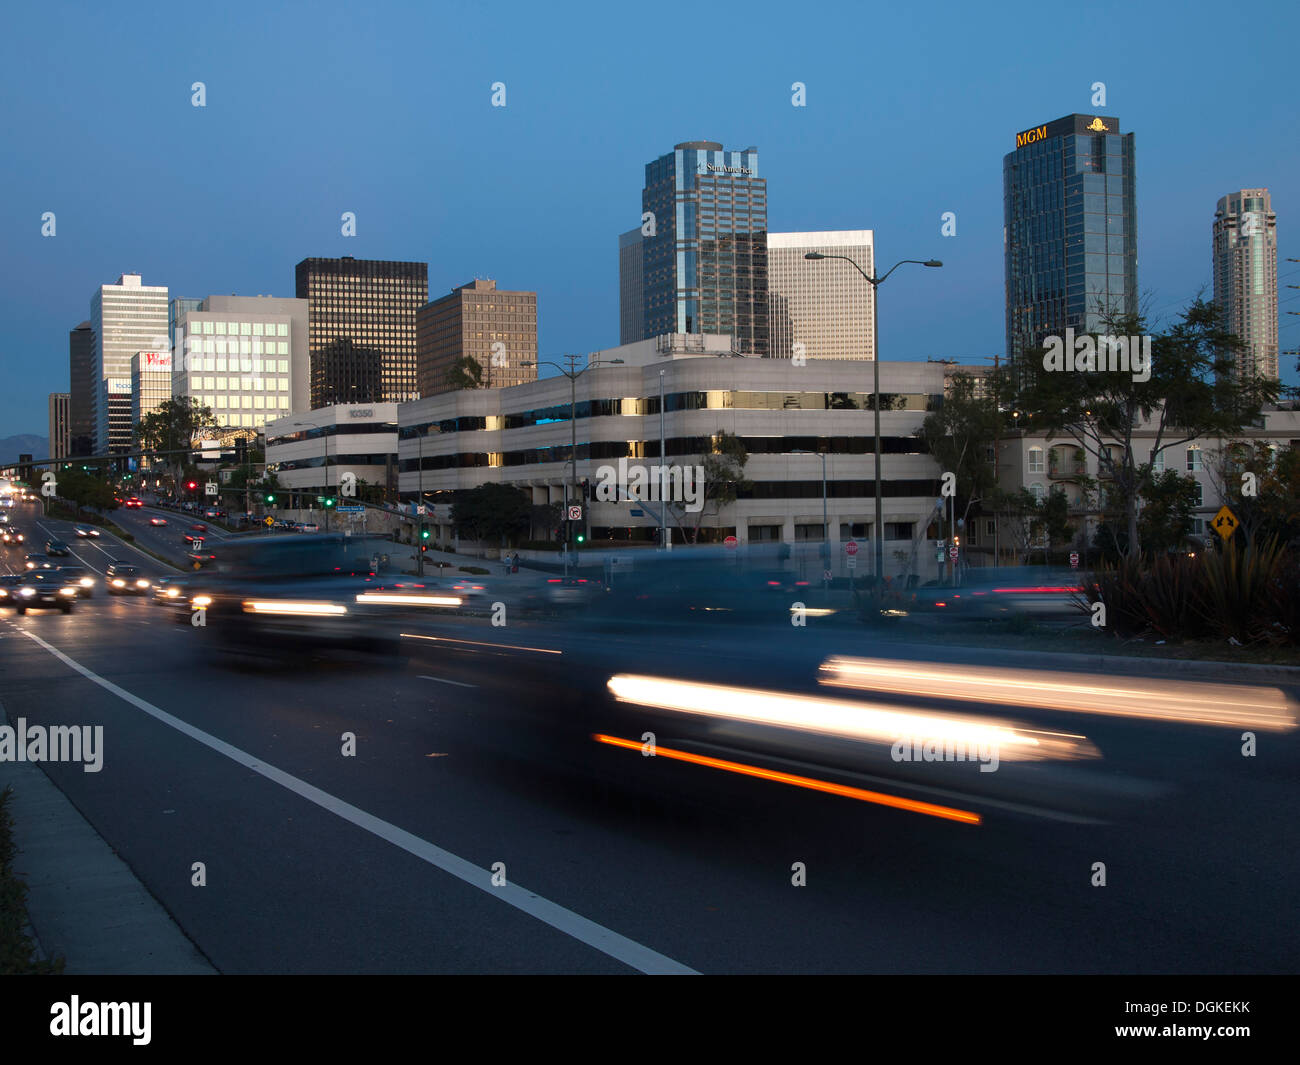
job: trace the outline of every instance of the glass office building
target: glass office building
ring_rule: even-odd
[[[347,256],[340,258],[306,258],[295,269],[296,297],[310,301],[309,330],[311,409],[339,403],[402,402],[418,398],[416,328],[416,314],[428,301],[428,265],[423,262],[357,260]]]
[[[1243,347],[1236,355],[1238,377],[1279,377],[1279,327],[1276,218],[1268,188],[1249,188],[1230,193],[1218,201],[1213,224],[1214,298],[1222,313],[1224,325],[1241,340]]]
[[[680,143],[671,151],[646,165],[641,210],[653,214],[654,233],[641,236],[641,271],[626,263],[628,233],[621,238],[620,257],[624,287],[640,284],[644,310],[639,318],[627,316],[642,333],[628,342],[674,333],[730,334],[741,352],[763,355],[770,353],[767,263],[767,215],[766,182],[759,174],[757,148],[726,152],[718,142],[699,141]]]
[[[140,274],[122,274],[116,284],[101,285],[92,296],[90,321],[92,329],[91,363],[92,399],[96,454],[125,453],[131,448],[135,427],[132,422],[131,363],[133,356],[141,350],[161,351],[168,347],[168,290],[166,286],[144,286]]]
[[[1106,316],[1138,312],[1134,148],[1134,134],[1121,134],[1118,118],[1075,114],[1017,133],[1015,150],[1004,156],[1004,226],[1007,357],[1014,362],[1025,350],[1039,347],[1044,337],[1062,334],[1067,327],[1079,332],[1106,332]]]

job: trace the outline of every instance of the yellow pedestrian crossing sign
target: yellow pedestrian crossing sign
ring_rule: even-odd
[[[1228,541],[1235,531],[1238,525],[1238,521],[1232,511],[1224,504],[1211,522],[1213,528],[1221,537],[1224,542]]]

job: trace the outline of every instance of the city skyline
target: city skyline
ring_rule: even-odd
[[[624,15],[572,42],[597,60],[579,73],[546,73],[527,45],[539,15],[525,13],[490,45],[474,39],[452,62],[442,87],[457,110],[425,135],[395,142],[401,165],[376,172],[369,159],[351,159],[335,130],[366,130],[378,97],[355,78],[312,93],[290,127],[258,112],[257,97],[291,91],[317,63],[291,60],[263,70],[250,59],[216,61],[235,52],[233,32],[213,16],[196,16],[193,52],[159,58],[100,14],[56,35],[66,48],[42,61],[72,94],[134,93],[148,104],[125,120],[125,141],[93,180],[74,161],[108,144],[91,107],[83,117],[40,101],[12,118],[18,165],[5,179],[4,219],[12,237],[0,307],[8,322],[6,364],[17,371],[0,414],[10,432],[43,432],[30,396],[68,390],[65,337],[85,315],[85,292],[132,270],[182,293],[232,291],[290,296],[288,270],[305,255],[429,261],[431,292],[446,292],[473,276],[508,276],[547,307],[539,335],[540,358],[607,347],[619,340],[619,279],[610,249],[613,237],[640,222],[626,207],[640,186],[646,158],[683,138],[705,133],[732,145],[758,145],[770,191],[769,228],[778,231],[873,229],[880,263],[934,256],[946,262],[941,281],[900,272],[887,289],[880,317],[882,359],[983,358],[1005,350],[1000,161],[1009,136],[1053,114],[1116,113],[1139,135],[1140,296],[1159,323],[1212,287],[1213,266],[1203,231],[1206,208],[1228,189],[1269,187],[1279,211],[1279,284],[1297,281],[1287,207],[1296,201],[1297,148],[1286,130],[1285,106],[1263,87],[1283,55],[1274,41],[1260,42],[1262,60],[1242,75],[1264,102],[1242,121],[1231,99],[1205,94],[1182,54],[1214,51],[1215,35],[1193,18],[1171,27],[1155,13],[1140,13],[1104,57],[1068,61],[1025,53],[994,75],[977,58],[990,35],[972,13],[953,12],[951,30],[924,44],[944,71],[928,86],[895,55],[881,55],[875,74],[897,85],[889,108],[862,109],[858,82],[838,60],[862,15],[845,12],[845,31],[828,45],[813,25],[777,35],[760,28],[738,30],[759,59],[712,98],[687,85],[654,91],[613,60]],[[192,167],[183,153],[144,151],[157,128],[194,120],[195,143],[220,143],[242,129],[267,152],[264,166]],[[398,66],[385,85],[384,135],[396,136],[432,96]],[[349,55],[348,65],[363,68],[378,54],[377,36],[361,32],[338,43],[323,23],[301,27],[317,57]],[[598,187],[578,194],[567,179],[600,127]],[[1214,156],[1188,168],[1183,150],[1206,125],[1220,131]],[[929,31],[896,12],[883,17],[879,30],[918,44]],[[1280,349],[1300,348],[1300,328],[1283,287]],[[14,36],[49,37],[48,16],[22,11]],[[36,77],[37,58],[14,50],[5,81]],[[1170,49],[1150,57],[1135,42],[1157,31]],[[106,66],[97,49],[107,34],[126,62]],[[492,108],[490,86],[498,77],[507,84],[507,106]],[[191,84],[206,77],[206,107],[191,107]],[[45,211],[57,216],[56,236],[40,237]],[[1295,383],[1295,357],[1282,356],[1281,378]],[[356,237],[341,236],[347,210],[356,213]],[[1108,86],[1105,106],[1090,105],[1097,81]],[[946,212],[955,214],[955,237],[940,236]],[[517,159],[529,159],[530,184],[520,184]],[[805,106],[792,103],[796,82],[806,85]],[[669,71],[688,69],[685,58],[668,55]],[[144,170],[126,164],[137,155],[155,164]],[[289,30],[269,14],[267,34]],[[329,179],[303,178],[328,166]],[[723,20],[705,13],[706,30]]]

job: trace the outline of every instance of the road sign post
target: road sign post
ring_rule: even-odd
[[[1217,513],[1211,524],[1214,529],[1220,536],[1225,544],[1235,532],[1239,523],[1234,514],[1225,504]]]

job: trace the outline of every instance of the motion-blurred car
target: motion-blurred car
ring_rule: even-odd
[[[70,555],[70,550],[67,544],[62,541],[55,539],[49,539],[45,545],[45,554],[51,557],[66,557]]]
[[[76,587],[65,583],[56,572],[37,571],[25,575],[12,592],[14,605],[18,614],[23,615],[30,609],[58,609],[66,614],[72,612],[77,592]]]
[[[585,605],[598,598],[603,590],[603,582],[593,578],[570,576],[547,579],[546,599],[552,606],[569,607]]]
[[[202,523],[195,523],[190,526],[192,530],[199,533],[205,533],[208,531],[208,527]]]
[[[0,607],[14,606],[13,593],[17,586],[21,584],[23,578],[23,574],[0,575]]]
[[[3,542],[5,546],[16,546],[25,543],[25,535],[18,530],[8,526],[3,531]]]
[[[101,534],[99,529],[93,526],[85,524],[76,524],[75,531],[77,536],[83,538],[99,538]]]
[[[224,545],[214,574],[204,574],[204,585],[189,603],[206,611],[203,632],[224,652],[289,661],[282,653],[287,648],[315,654],[328,649],[398,655],[402,649],[401,633],[417,619],[455,609],[461,602],[453,591],[415,579],[386,583],[372,574],[370,560],[390,542],[377,537],[347,537],[339,533],[291,538],[271,534],[242,538]]]
[[[138,497],[132,496],[125,501],[125,507],[132,509],[141,508],[145,505]]]
[[[913,612],[972,618],[994,618],[1021,615],[1071,617],[1081,612],[1074,600],[1079,584],[1077,577],[1060,578],[1049,575],[1026,573],[1017,579],[965,581],[961,586],[924,586],[905,596],[905,609]]]
[[[143,595],[150,589],[150,581],[143,577],[138,567],[129,563],[115,561],[106,569],[106,590],[110,595],[131,594]]]
[[[78,597],[88,599],[93,597],[96,581],[94,577],[85,567],[77,566],[61,566],[57,572],[65,582],[77,588]]]
[[[186,553],[192,568],[196,570],[212,564],[216,561],[216,555],[210,551],[205,549],[200,549],[192,551]]]
[[[155,604],[168,605],[183,605],[188,603],[188,590],[192,583],[192,579],[184,577],[167,576],[157,580],[151,585],[152,600]]]
[[[149,519],[149,524],[155,527],[166,526],[168,523],[167,519],[162,517],[154,516]]]
[[[29,571],[40,569],[54,569],[58,566],[44,553],[33,552],[25,555],[24,560],[25,569]]]

